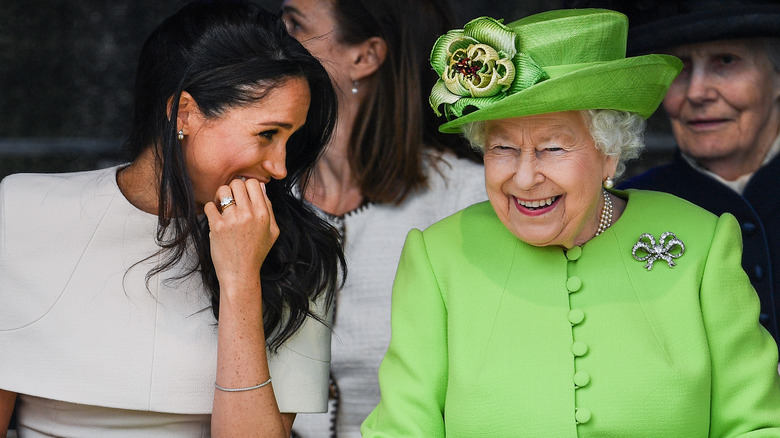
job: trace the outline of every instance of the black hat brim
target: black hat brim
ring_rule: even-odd
[[[658,50],[680,45],[727,39],[734,39],[758,37],[780,37],[780,6],[762,5],[697,11],[671,17],[633,27],[629,26],[627,52],[628,56],[650,53]]]

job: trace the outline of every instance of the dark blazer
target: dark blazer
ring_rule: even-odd
[[[717,215],[727,212],[735,215],[741,227],[744,247],[742,264],[760,298],[761,304],[760,321],[774,337],[776,342],[780,340],[780,228],[780,155],[756,171],[741,196],[718,181],[692,168],[678,150],[670,163],[650,170],[619,185],[620,189],[633,188],[661,191],[676,195],[702,207]]]

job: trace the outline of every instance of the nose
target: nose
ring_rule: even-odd
[[[688,79],[686,94],[686,98],[691,102],[699,104],[714,100],[717,98],[717,89],[715,85],[715,81],[710,74],[703,66],[695,65]]]
[[[544,181],[544,176],[540,170],[540,166],[541,164],[535,155],[527,156],[518,156],[517,160],[517,164],[514,175],[512,179],[519,190],[529,190]]]
[[[287,173],[286,164],[286,143],[280,142],[272,148],[269,149],[267,155],[263,157],[263,160],[261,164],[262,167],[273,179],[280,180],[286,177]]]

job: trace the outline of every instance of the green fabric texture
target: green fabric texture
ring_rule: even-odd
[[[363,437],[618,437],[780,437],[780,381],[774,340],[758,323],[759,301],[741,265],[740,228],[732,215],[717,217],[679,198],[657,192],[629,191],[615,193],[628,199],[627,209],[614,225],[590,241],[567,252],[558,247],[534,247],[521,242],[502,225],[488,202],[474,205],[424,230],[409,232],[392,293],[392,340],[379,372],[381,402],[362,425]],[[685,252],[672,269],[661,259],[649,270],[632,256],[631,249],[644,232],[657,237],[669,230],[685,243]]]
[[[625,58],[628,20],[622,13],[601,9],[569,9],[550,11],[533,15],[506,25],[490,17],[481,17],[471,21],[463,29],[453,30],[442,36],[435,44],[431,54],[431,65],[440,77],[431,93],[430,102],[435,113],[445,115],[449,121],[440,127],[441,132],[458,132],[461,125],[469,122],[500,119],[572,110],[595,109],[611,109],[632,112],[647,118],[656,110],[672,81],[683,67],[679,59],[668,55],[647,55]]]

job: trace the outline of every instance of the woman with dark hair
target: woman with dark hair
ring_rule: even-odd
[[[304,44],[329,72],[339,100],[337,129],[323,157],[313,171],[305,199],[322,211],[342,231],[350,276],[338,294],[332,345],[332,396],[328,415],[298,416],[295,432],[304,437],[359,437],[359,425],[379,399],[377,370],[390,338],[390,298],[392,283],[405,235],[414,227],[423,228],[473,203],[486,199],[479,156],[461,138],[439,134],[437,118],[428,110],[427,91],[437,79],[427,63],[430,47],[440,33],[453,26],[452,13],[444,0],[286,0],[283,4],[283,16],[292,35]]]
[[[328,310],[345,268],[338,233],[295,195],[308,184],[310,171],[328,141],[336,118],[336,100],[327,72],[284,28],[280,20],[255,5],[234,1],[200,1],[191,3],[160,24],[142,48],[136,80],[134,117],[127,147],[133,161],[110,169],[59,175],[12,175],[0,184],[0,348],[7,353],[0,361],[0,433],[3,437],[16,401],[19,434],[41,436],[222,436],[288,436],[296,413],[326,410],[330,335]]]

